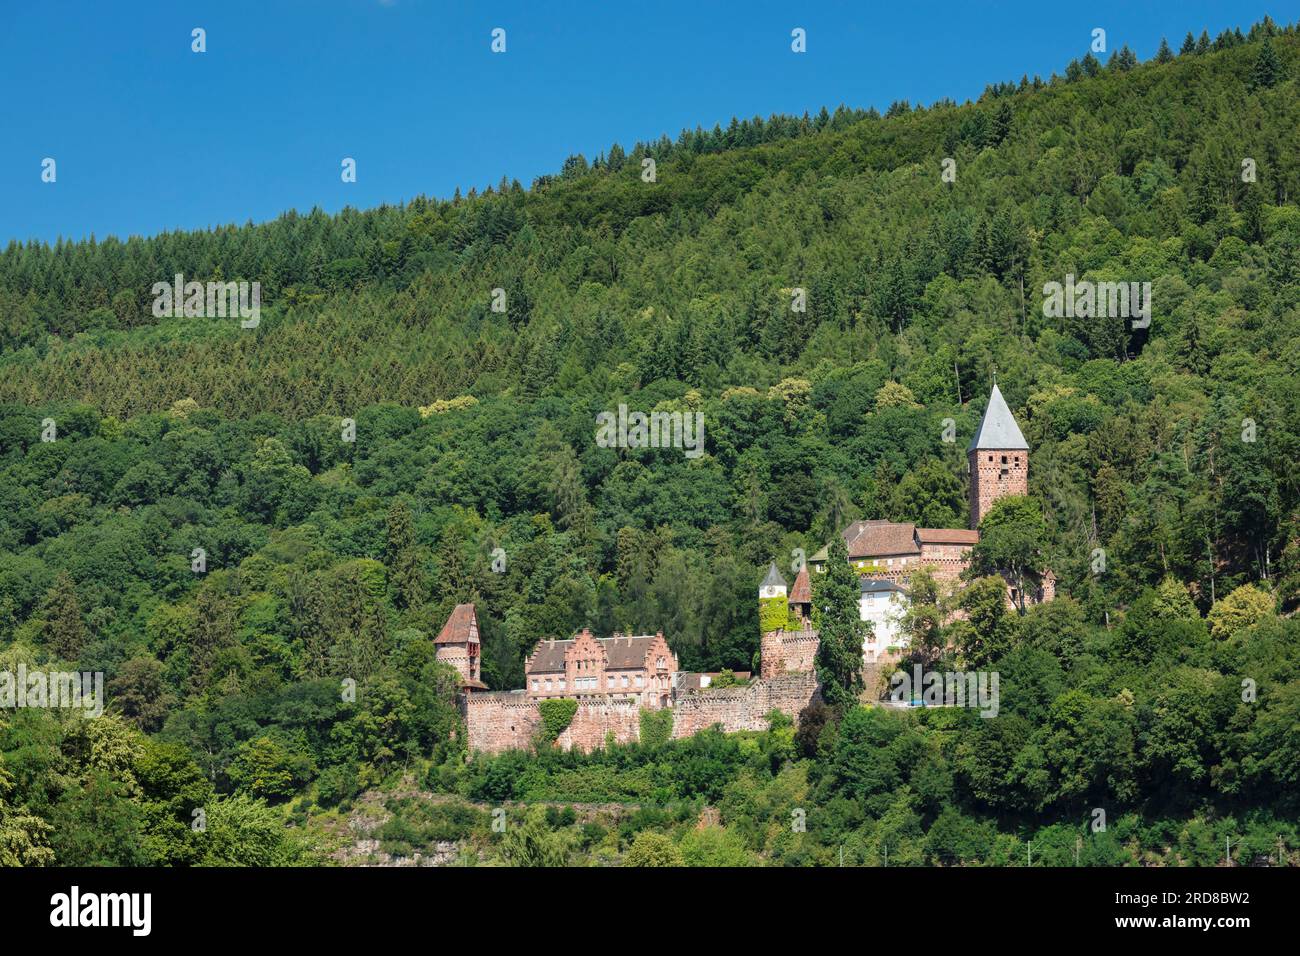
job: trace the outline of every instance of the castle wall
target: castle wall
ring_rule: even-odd
[[[815,630],[809,629],[797,632],[775,631],[762,634],[760,644],[760,677],[765,679],[779,677],[788,673],[807,673],[813,671],[819,639]]]
[[[921,569],[929,570],[937,581],[956,581],[969,564],[971,545],[923,543],[920,563]],[[904,584],[911,571],[901,576]]]
[[[478,680],[477,671],[465,645],[438,645],[435,650],[435,657],[437,661],[447,664],[455,669],[463,680]]]
[[[626,743],[639,740],[640,718],[640,700],[634,698],[608,698],[604,700],[582,700],[570,724],[558,737],[556,743],[565,751],[576,748],[582,751],[590,751],[604,747],[608,734],[612,733],[616,743]]]
[[[468,734],[468,745],[471,750],[491,753],[527,748],[535,738],[541,721],[540,710],[535,702],[527,699],[524,695],[507,692],[471,693],[465,698],[464,711]]]
[[[819,695],[815,674],[804,673],[759,680],[745,687],[697,691],[678,697],[673,707],[673,738],[682,738],[691,736],[716,724],[725,732],[769,729],[766,715],[775,709],[797,718],[800,711]]]
[[[673,738],[687,737],[718,723],[725,732],[768,729],[767,714],[775,708],[795,718],[819,693],[814,673],[802,673],[755,681],[748,686],[691,692],[678,697],[673,706]],[[527,749],[535,742],[542,719],[538,703],[521,694],[499,693],[470,694],[464,704],[470,750],[495,754],[510,749]],[[581,699],[571,722],[555,743],[563,749],[593,750],[604,746],[610,733],[619,744],[639,740],[641,704],[637,698]]]

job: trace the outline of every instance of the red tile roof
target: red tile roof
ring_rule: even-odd
[[[790,603],[803,604],[810,604],[812,600],[809,574],[806,568],[801,569],[795,580],[788,599]]]
[[[896,523],[883,520],[856,521],[844,531],[848,554],[851,559],[880,556],[918,554],[920,549],[915,539],[915,525],[911,523]]]
[[[933,529],[917,528],[916,533],[917,537],[922,543],[939,544],[956,544],[973,545],[979,543],[979,532],[975,530],[957,529]]]
[[[456,606],[439,634],[435,640],[434,644],[466,644],[479,641],[479,634],[474,603],[467,603]]]

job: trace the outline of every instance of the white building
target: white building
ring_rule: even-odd
[[[908,605],[906,593],[900,586],[888,580],[864,577],[860,581],[861,591],[859,605],[861,619],[872,623],[872,632],[864,642],[863,650],[865,663],[873,663],[890,650],[905,645],[906,641],[901,635],[901,621]]]

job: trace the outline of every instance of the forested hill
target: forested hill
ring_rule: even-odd
[[[818,549],[850,519],[879,517],[960,528],[968,522],[964,449],[980,417],[993,371],[1031,446],[1029,492],[1045,518],[1041,547],[1067,597],[1025,619],[986,621],[985,649],[1035,643],[1062,675],[1044,702],[1068,690],[1106,704],[1122,692],[1151,707],[1158,679],[1176,665],[1235,684],[1240,651],[1210,648],[1204,616],[1217,601],[1216,639],[1268,620],[1273,650],[1252,679],[1297,688],[1300,666],[1294,622],[1274,619],[1300,603],[1300,126],[1300,36],[1268,22],[1139,62],[1128,49],[1069,63],[1063,76],[994,85],[977,103],[755,120],[568,161],[557,176],[460,198],[121,241],[8,246],[0,269],[0,658],[105,671],[115,714],[177,749],[150,760],[197,761],[219,792],[280,798],[312,785],[335,794],[448,750],[455,716],[426,648],[454,603],[477,600],[485,641],[484,678],[494,687],[520,686],[523,658],[538,640],[590,626],[599,633],[664,631],[686,669],[751,668],[758,645],[754,591],[767,561]],[[11,731],[0,796],[41,821],[77,814],[75,741],[43,765]],[[703,412],[706,454],[602,448],[593,440],[595,415],[619,407]],[[1249,713],[1216,758],[1235,768],[1221,780],[1189,775],[1180,796],[1190,802],[1280,792],[1298,781],[1296,764],[1270,765]],[[262,284],[262,319],[154,318],[152,286],[181,273],[187,281],[243,280]],[[1152,283],[1152,322],[1044,315],[1042,287],[1065,279]],[[1118,801],[1136,801],[1179,760],[1171,750],[1126,756]],[[378,690],[353,711],[336,704],[340,673]],[[1116,780],[1099,770],[1070,799],[1093,799]],[[100,860],[80,843],[54,850],[61,861]],[[1059,808],[1046,790],[1017,805]],[[264,764],[276,767],[277,790],[262,788]]]

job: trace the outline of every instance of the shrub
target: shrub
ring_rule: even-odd
[[[567,698],[544,699],[538,703],[542,719],[541,735],[544,743],[553,743],[564,730],[569,726],[577,710],[578,704],[577,699]]]
[[[672,711],[668,709],[651,710],[643,708],[640,713],[640,739],[642,744],[649,748],[658,748],[667,743],[672,737],[673,719]]]

